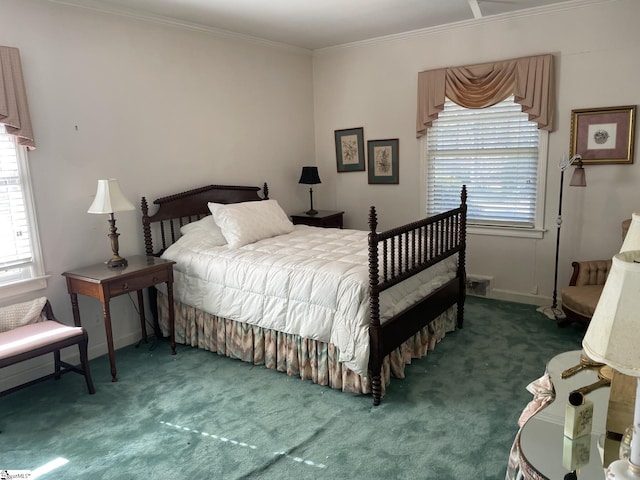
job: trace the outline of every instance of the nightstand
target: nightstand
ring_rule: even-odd
[[[343,228],[343,211],[327,211],[321,210],[315,215],[310,215],[303,213],[296,214],[291,216],[292,223],[313,226],[329,228]]]
[[[607,405],[610,391],[609,387],[597,389],[587,395],[594,405],[591,434],[571,440],[564,437],[564,426],[565,410],[570,392],[598,381],[598,369],[584,369],[572,376],[562,379],[562,372],[568,368],[580,364],[580,350],[558,354],[549,361],[545,377],[548,376],[548,381],[538,380],[526,389],[536,392],[537,401],[549,398],[553,399],[528,418],[516,436],[513,449],[517,456],[517,470],[509,472],[506,478],[531,480],[546,479],[563,479],[568,472],[579,469],[580,473],[575,479],[604,480],[604,471],[613,459],[617,459],[620,442],[610,437],[606,432]]]
[[[150,287],[163,282],[167,284],[170,325],[174,326],[173,295],[173,266],[174,262],[155,257],[141,256],[133,256],[128,258],[128,267],[109,268],[103,263],[85,267],[62,273],[66,278],[68,291],[70,295],[75,325],[81,325],[77,294],[89,296],[98,299],[102,304],[103,315],[111,369],[112,381],[116,383],[117,379],[109,302],[111,298],[131,292],[137,292],[139,315],[143,342],[147,342],[144,308],[142,289]],[[172,353],[175,353],[174,332],[171,330],[171,343]]]

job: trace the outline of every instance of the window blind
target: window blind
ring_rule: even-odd
[[[536,124],[528,120],[528,115],[521,113],[521,106],[515,103],[512,96],[494,106],[482,109],[466,109],[446,99],[444,109],[427,133],[427,213],[434,214],[457,207],[460,201],[460,188],[464,183],[468,187],[468,219],[470,224],[483,225],[505,225],[521,227],[534,227],[536,213],[537,183],[540,135]]]
[[[33,257],[28,215],[19,167],[19,161],[14,137],[6,133],[3,125],[0,125],[0,274],[6,274],[12,270],[16,273],[23,267],[31,264]]]

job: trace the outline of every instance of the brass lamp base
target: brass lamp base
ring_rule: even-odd
[[[311,187],[310,187],[309,191],[310,195],[310,210],[309,210],[305,212],[306,214],[311,216],[319,214],[317,213],[319,212],[315,210],[313,206],[313,191]]]
[[[110,240],[113,256],[107,263],[108,268],[119,268],[128,266],[128,261],[124,258],[119,256],[118,252],[119,248],[118,240],[119,234],[117,233],[117,229],[115,225],[115,219],[113,213],[111,213],[109,221],[110,227],[110,232],[108,236]]]
[[[128,265],[128,261],[126,259],[119,256],[113,256],[107,263],[108,268],[116,268],[125,267]]]

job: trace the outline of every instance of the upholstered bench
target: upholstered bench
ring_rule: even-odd
[[[90,394],[94,394],[95,390],[90,373],[87,352],[88,338],[87,333],[83,327],[79,326],[72,327],[61,323],[55,319],[50,303],[46,298],[42,297],[31,301],[0,308],[0,369],[11,365],[49,353],[54,353],[54,373],[39,378],[0,392],[0,397],[40,381],[51,378],[59,379],[61,374],[73,371],[84,376]],[[81,366],[71,365],[61,360],[59,350],[76,344],[79,349]]]

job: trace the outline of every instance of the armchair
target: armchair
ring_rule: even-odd
[[[612,259],[606,260],[576,261],[572,262],[573,272],[568,286],[561,290],[562,309],[566,317],[558,321],[558,326],[564,326],[575,321],[584,325],[588,325],[594,312],[612,264]],[[622,237],[624,241],[632,219],[628,219],[622,222]]]
[[[558,325],[563,326],[574,321],[584,325],[588,325],[594,312],[612,264],[612,260],[593,260],[591,261],[578,261],[572,262],[573,272],[571,279],[568,286],[562,289],[561,295],[562,301],[562,309],[566,316],[566,318],[559,321]]]

